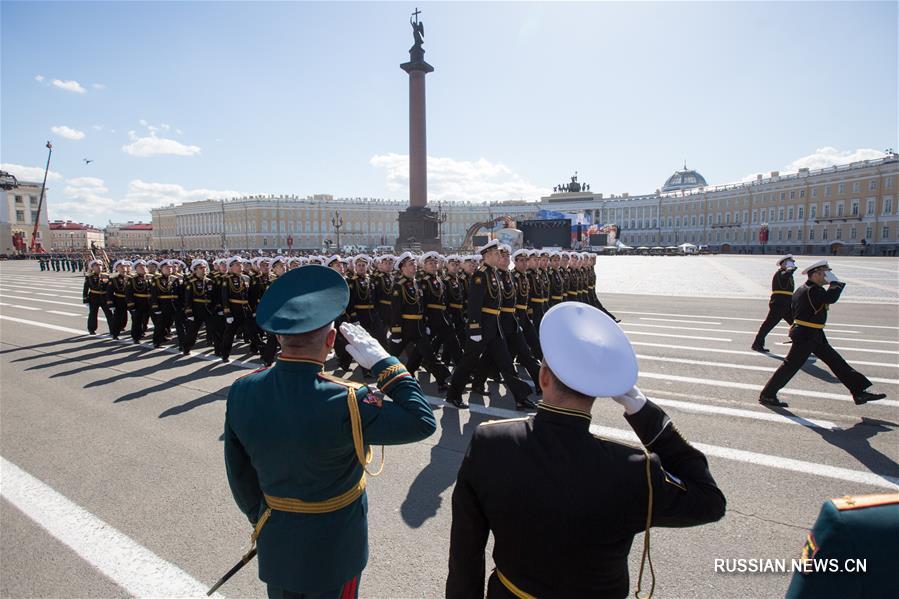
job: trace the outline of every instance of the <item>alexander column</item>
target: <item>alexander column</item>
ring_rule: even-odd
[[[409,76],[409,178],[410,184],[409,207],[398,215],[399,234],[396,244],[398,250],[418,242],[424,250],[440,249],[441,242],[438,236],[438,228],[437,215],[427,207],[427,149],[426,126],[426,95],[425,78],[426,74],[434,71],[434,67],[425,62],[423,45],[424,27],[418,17],[421,12],[417,9],[409,19],[413,30],[414,44],[410,51],[410,61],[399,65]]]

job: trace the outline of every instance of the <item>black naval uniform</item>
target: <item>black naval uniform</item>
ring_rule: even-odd
[[[447,307],[446,314],[449,322],[455,333],[460,349],[463,345],[466,336],[465,331],[465,322],[464,313],[466,289],[464,279],[460,273],[452,274],[446,273],[443,278],[443,282],[447,292]]]
[[[179,350],[183,348],[184,332],[184,326],[180,304],[182,280],[176,275],[168,275],[158,274],[153,280],[150,287],[151,293],[151,317],[154,323],[153,346],[157,348],[161,346],[170,330],[173,323],[175,327],[177,342]]]
[[[497,569],[489,576],[488,597],[514,597],[510,584],[530,595],[543,598],[627,597],[629,588],[628,556],[634,536],[646,528],[648,499],[647,455],[653,492],[652,526],[682,527],[714,522],[724,516],[726,501],[710,473],[705,456],[683,438],[662,409],[649,400],[636,414],[624,416],[649,452],[590,434],[591,413],[542,404],[535,416],[481,424],[475,431],[461,466],[452,499],[453,516],[446,597],[470,599],[484,597],[485,545],[491,530],[495,540],[493,556]]]
[[[128,284],[126,290],[126,297],[131,315],[132,319],[131,334],[134,343],[139,343],[145,333],[146,333],[150,316],[150,303],[152,279],[148,274],[135,274],[128,278]]]
[[[127,296],[128,276],[116,273],[110,276],[107,296],[112,305],[112,319],[110,322],[110,333],[113,339],[117,339],[122,332],[127,327],[129,306]]]
[[[539,338],[539,328],[544,314],[548,307],[546,296],[546,279],[545,274],[540,268],[527,270],[527,278],[530,292],[528,302],[531,312],[530,314],[534,329],[538,332]]]
[[[222,335],[221,352],[222,359],[227,361],[230,356],[236,331],[241,329],[246,340],[252,342],[256,330],[249,304],[249,297],[251,280],[247,274],[234,274],[230,272],[223,275],[220,290],[221,303],[224,318],[232,318],[234,322],[225,325]],[[254,346],[250,349],[255,353],[259,349]]]
[[[756,336],[752,345],[753,349],[760,350],[764,348],[765,338],[780,321],[785,320],[788,324],[793,325],[792,298],[794,291],[794,285],[793,274],[796,268],[778,269],[772,279],[772,291],[769,303],[769,311]]]
[[[416,281],[401,275],[394,284],[392,295],[392,321],[390,330],[391,338],[394,342],[390,350],[393,356],[399,357],[408,344],[412,344],[406,364],[407,370],[414,374],[420,364],[435,378],[439,386],[443,387],[450,377],[450,372],[436,357],[424,321],[423,306],[421,301],[422,293]]]
[[[466,407],[461,396],[466,384],[483,357],[487,358],[498,367],[504,383],[513,395],[517,405],[529,407],[532,403],[527,399],[531,391],[531,387],[517,376],[499,322],[501,295],[501,285],[494,268],[484,264],[470,277],[470,290],[468,298],[468,335],[462,359],[455,367],[447,395],[447,401],[459,407]],[[476,336],[480,336],[480,340],[473,340]]]
[[[865,376],[852,368],[828,343],[824,331],[829,305],[837,302],[845,285],[840,282],[830,284],[827,290],[809,280],[792,294],[793,323],[789,335],[793,342],[789,352],[781,366],[777,369],[761,392],[763,398],[773,398],[804,365],[809,355],[814,354],[824,362],[855,397],[872,384]]]
[[[102,272],[99,274],[89,274],[85,276],[85,280],[83,288],[83,303],[88,304],[89,310],[87,322],[87,329],[90,334],[95,334],[98,326],[98,311],[102,309],[105,318],[111,334],[114,328],[114,318],[111,310],[112,304],[108,297],[109,276],[108,273]]]
[[[446,286],[439,276],[424,273],[419,280],[419,284],[422,294],[422,301],[424,305],[425,322],[430,331],[430,337],[436,341],[432,344],[436,347],[442,346],[444,361],[448,359],[456,365],[461,359],[462,351],[455,328],[450,324],[446,314],[449,302]]]
[[[357,274],[347,279],[350,295],[348,308],[350,321],[357,322],[370,334],[377,339],[381,338],[382,328],[375,302],[376,281],[366,273],[362,275]]]
[[[512,273],[516,291],[515,308],[515,316],[534,357],[542,360],[542,352],[540,347],[538,331],[532,319],[536,313],[534,306],[542,306],[542,304],[530,302],[535,293],[531,286],[532,278],[527,271],[523,272],[516,269]]]
[[[388,347],[387,337],[388,329],[392,321],[392,295],[394,284],[393,272],[384,272],[378,271],[372,276],[373,286],[373,303],[375,304],[378,317],[378,322],[379,326],[378,335],[374,335],[385,348]]]
[[[182,345],[182,351],[187,354],[195,345],[201,325],[205,325],[207,341],[214,349],[216,356],[221,354],[221,331],[216,322],[214,308],[215,285],[212,279],[207,276],[200,278],[194,275],[189,278],[184,286],[184,295],[185,335]]]
[[[549,267],[548,270],[549,286],[548,309],[559,303],[565,299],[566,290],[565,285],[565,281],[561,271],[562,271],[561,267]]]

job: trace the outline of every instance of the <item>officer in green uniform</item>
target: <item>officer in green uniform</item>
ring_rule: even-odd
[[[897,596],[896,561],[899,554],[899,493],[852,496],[829,500],[824,503],[812,530],[808,533],[801,554],[801,569],[795,571],[786,595],[786,599],[825,598],[884,598]],[[859,568],[860,559],[864,569]]]
[[[350,293],[342,274],[317,264],[288,271],[271,285],[258,306],[256,318],[261,329],[276,334],[283,350],[273,366],[238,379],[229,390],[225,423],[224,446],[227,475],[235,501],[253,525],[259,560],[259,576],[268,586],[268,597],[356,598],[359,578],[368,560],[366,474],[371,457],[370,444],[402,444],[423,440],[436,430],[436,421],[417,381],[360,326],[345,322],[340,328],[352,358],[377,377],[377,387],[367,387],[324,374],[323,364],[337,337],[333,321],[345,311]]]

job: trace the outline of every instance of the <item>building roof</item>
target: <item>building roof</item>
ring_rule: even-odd
[[[688,169],[685,164],[683,170],[678,170],[668,178],[662,188],[661,192],[667,192],[708,186],[705,178],[695,170]]]
[[[120,226],[119,229],[121,231],[137,231],[141,230],[152,231],[153,227],[152,223],[134,223]]]
[[[99,229],[88,224],[78,223],[70,221],[53,221],[49,223],[49,228],[52,230],[81,230],[99,232]]]

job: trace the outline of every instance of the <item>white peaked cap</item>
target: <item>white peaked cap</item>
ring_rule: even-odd
[[[541,321],[539,335],[545,363],[560,381],[573,390],[590,397],[610,397],[626,393],[635,385],[638,375],[638,366],[636,356],[628,338],[619,326],[612,319],[595,307],[577,302],[565,302],[556,305],[547,312]]]
[[[813,263],[804,269],[802,272],[803,275],[810,273],[812,271],[822,267],[827,270],[831,270],[828,263],[827,259],[823,259]]]

